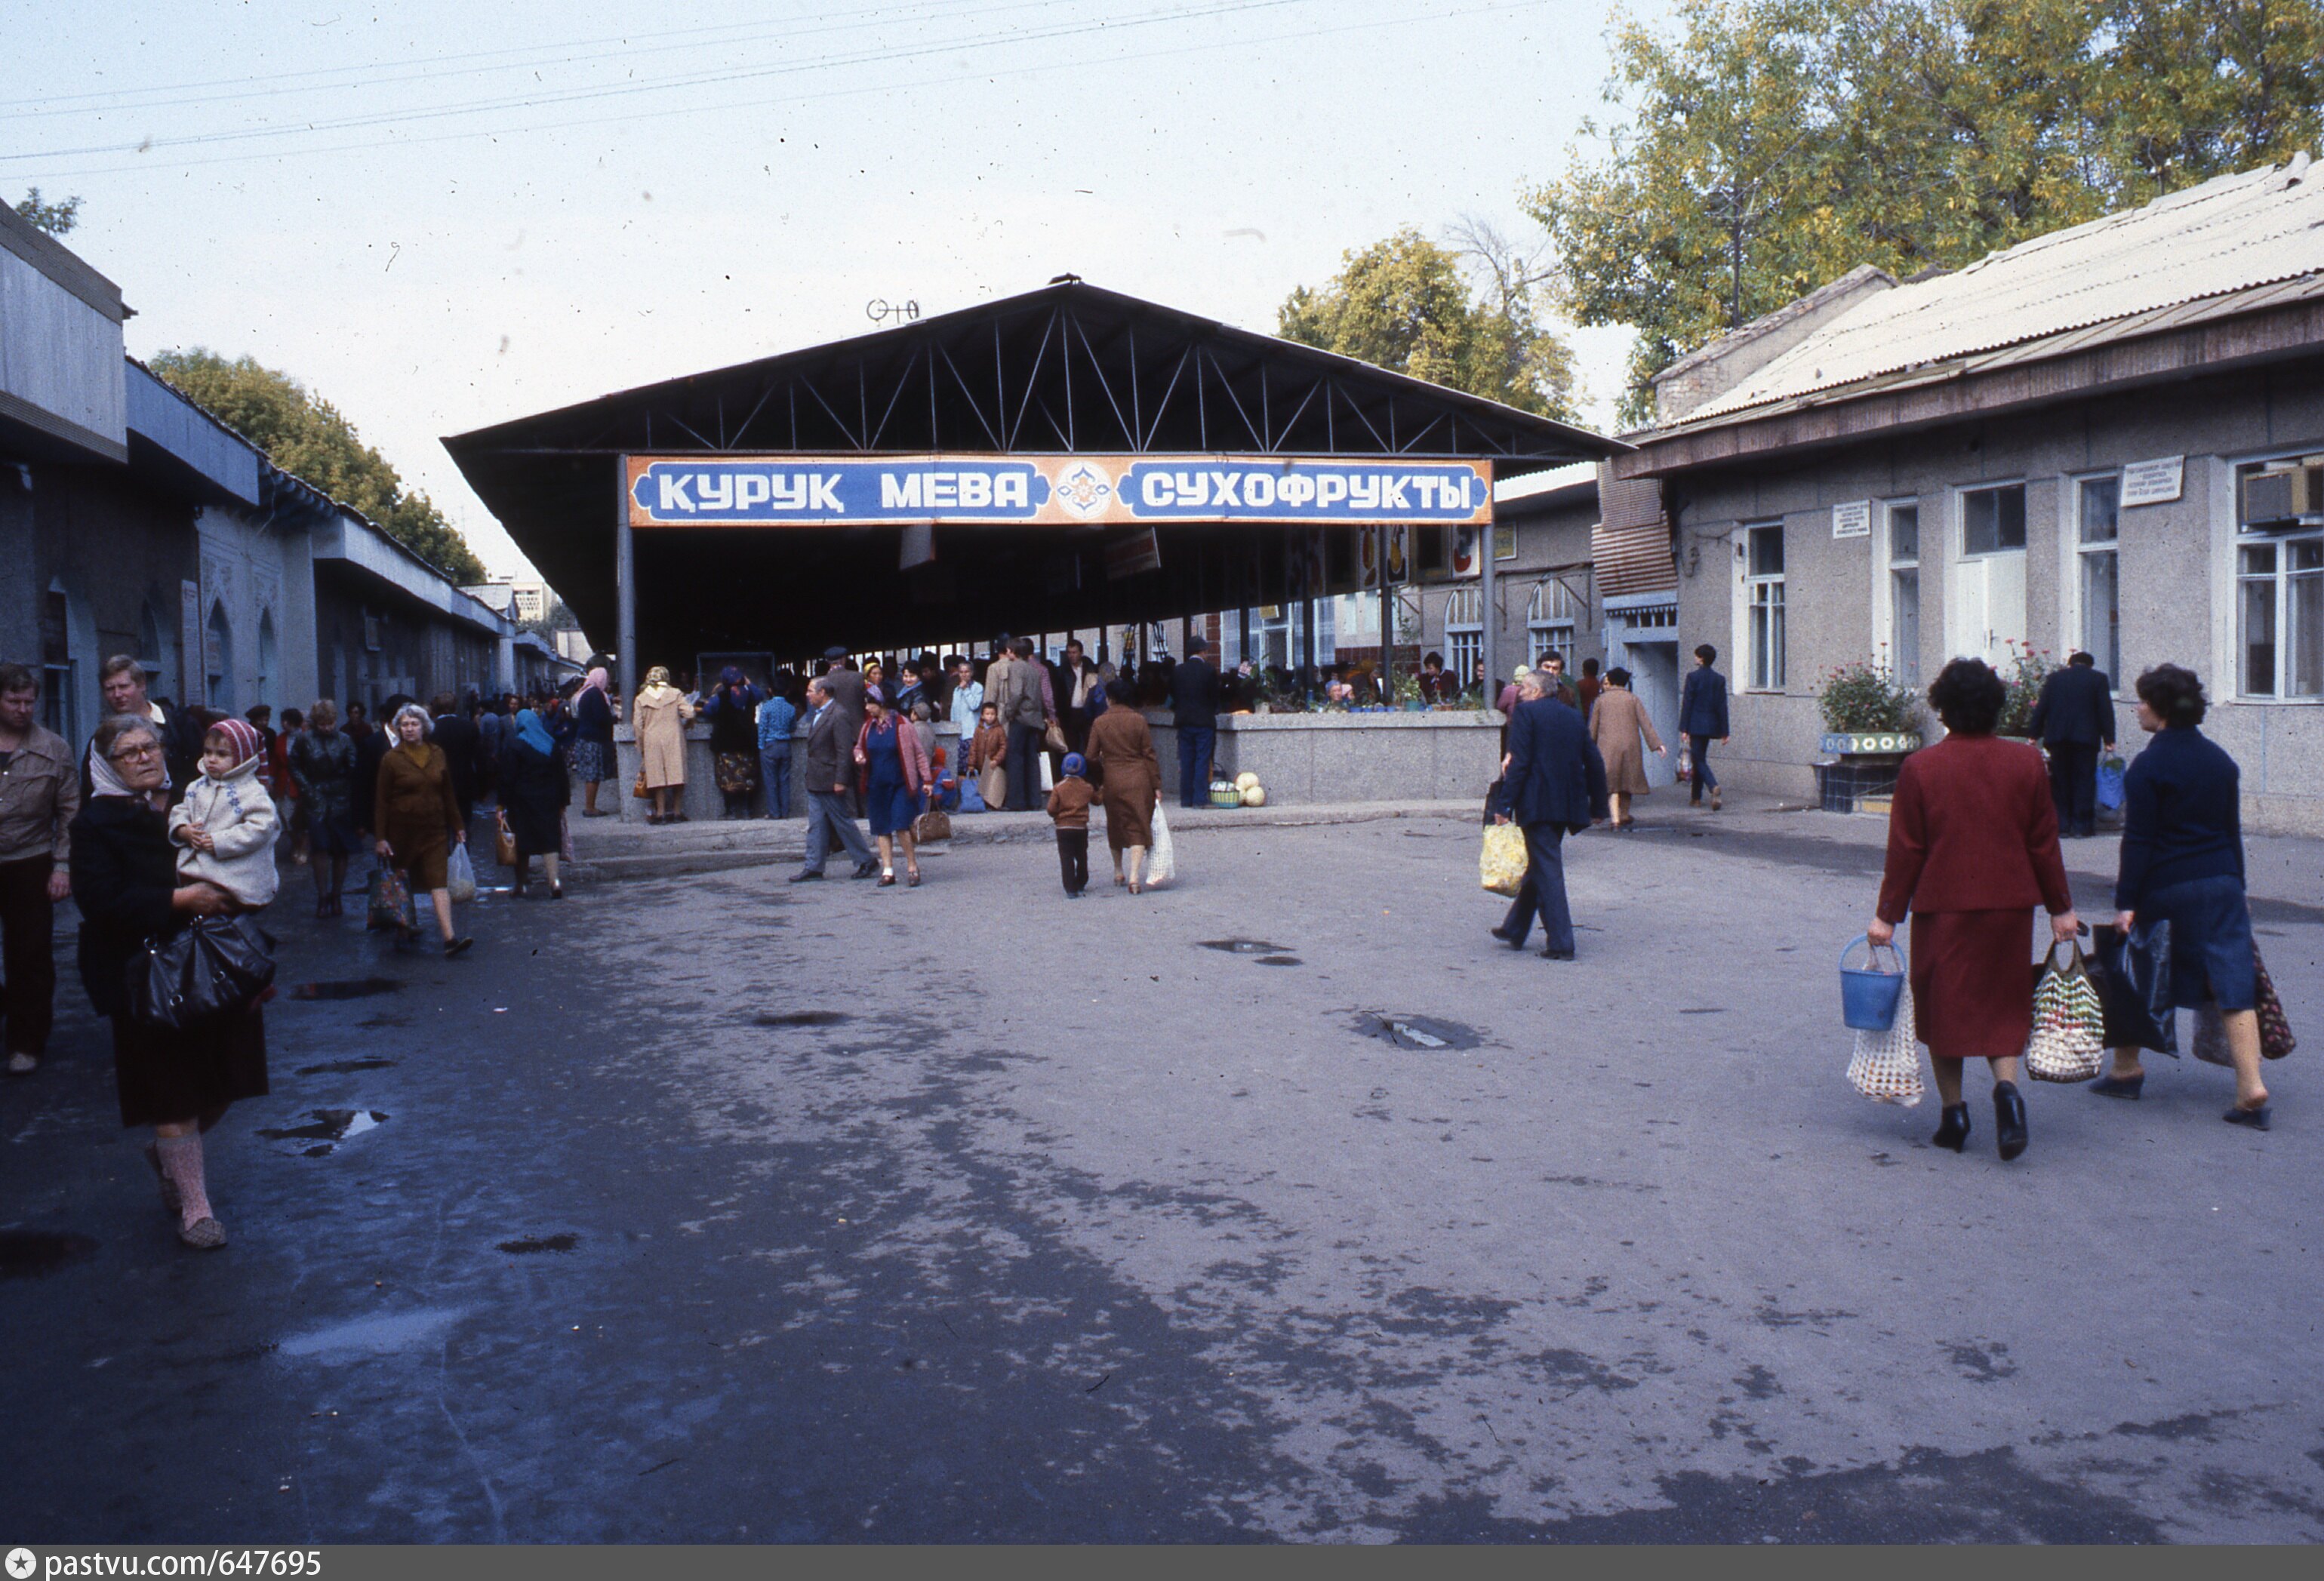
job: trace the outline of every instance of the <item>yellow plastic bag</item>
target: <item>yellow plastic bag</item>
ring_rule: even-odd
[[[1486,827],[1480,862],[1481,887],[1497,894],[1515,897],[1522,884],[1529,860],[1522,829],[1514,823],[1498,823]]]

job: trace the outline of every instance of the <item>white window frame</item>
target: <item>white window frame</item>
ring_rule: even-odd
[[[2066,651],[2089,650],[2116,694],[2126,693],[2120,634],[2122,510],[2120,501],[2121,469],[2067,474],[2062,493],[2060,535],[2062,564],[2061,581],[2061,631],[2067,635]],[[2084,576],[2086,557],[2105,554],[2114,558],[2116,630],[2112,655],[2101,653],[2089,643]],[[2100,543],[2085,543],[2082,537],[2084,492],[2091,484],[2112,483],[2116,490],[2116,526],[2114,538]]]
[[[2032,538],[2030,515],[2033,494],[2028,479],[2017,477],[1959,486],[1954,491],[1956,507],[1954,511],[1953,545],[1957,559],[1967,560],[2025,554]],[[1974,495],[2012,490],[2019,491],[2024,509],[2026,542],[2016,546],[1971,551],[1966,543],[1969,498]]]
[[[1918,519],[1925,514],[1923,499],[1916,495],[1877,501],[1875,519],[1874,572],[1870,588],[1872,624],[1877,645],[1887,650],[1889,672],[1904,685],[1920,685],[1920,655],[1917,646],[1908,649],[1897,627],[1896,579],[1898,572],[1914,572],[1917,593],[1927,591],[1920,574],[1923,564]],[[1917,519],[1914,555],[1903,560],[1896,557],[1894,540],[1895,514],[1903,510],[1912,510]],[[1916,599],[1915,622],[1925,622],[1927,608]]]
[[[1480,585],[1471,584],[1452,587],[1445,601],[1442,619],[1442,648],[1448,670],[1454,675],[1458,685],[1464,690],[1471,683],[1478,665],[1482,662],[1482,597]],[[1485,703],[1489,707],[1493,700],[1488,697]]]
[[[1746,639],[1744,647],[1746,691],[1780,694],[1785,690],[1787,676],[1786,570],[1765,574],[1755,570],[1752,551],[1755,535],[1766,530],[1784,535],[1785,521],[1776,519],[1741,524],[1739,569],[1743,584]],[[1770,664],[1762,666],[1761,611],[1770,611]],[[1787,568],[1788,543],[1784,543]]]
[[[1527,632],[1528,664],[1538,665],[1551,651],[1559,654],[1572,668],[1577,664],[1574,651],[1583,602],[1563,580],[1551,575],[1536,583],[1528,601]]]
[[[2292,572],[2289,565],[2293,547],[2313,545],[2324,539],[2324,524],[2304,525],[2292,529],[2245,532],[2238,524],[2240,483],[2245,473],[2276,461],[2297,459],[2324,451],[2324,442],[2231,458],[2223,469],[2227,500],[2226,620],[2220,623],[2226,648],[2224,670],[2233,676],[2232,696],[2236,702],[2267,705],[2312,706],[2324,702],[2324,681],[2316,691],[2294,694],[2289,689],[2297,659],[2291,622]],[[2272,584],[2271,608],[2274,625],[2273,693],[2246,691],[2244,614],[2246,581],[2243,555],[2247,548],[2272,547],[2275,552],[2273,569],[2267,575]],[[2319,647],[2324,648],[2324,620],[2319,620]]]

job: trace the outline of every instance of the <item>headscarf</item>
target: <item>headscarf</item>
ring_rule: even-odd
[[[603,694],[606,692],[609,683],[609,674],[604,666],[589,668],[581,692],[585,694],[593,688]],[[576,694],[576,704],[580,694]]]
[[[519,711],[515,717],[517,738],[523,744],[545,757],[553,756],[556,745],[533,710],[527,708]]]
[[[205,734],[215,733],[225,736],[232,744],[233,768],[237,768],[261,754],[264,744],[255,727],[244,720],[228,717],[210,725]]]
[[[93,796],[110,796],[134,798],[151,802],[151,794],[133,789],[121,779],[108,757],[101,751],[92,751],[88,755]],[[160,739],[157,732],[153,737],[158,746]]]

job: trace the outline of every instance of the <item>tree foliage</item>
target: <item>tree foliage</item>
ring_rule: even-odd
[[[62,236],[76,228],[82,200],[78,196],[70,196],[52,202],[44,200],[41,189],[35,186],[27,189],[25,197],[14,205],[15,212],[37,228],[52,236]]]
[[[486,579],[485,568],[427,495],[405,491],[396,470],[361,437],[341,412],[286,373],[265,368],[247,355],[230,361],[216,353],[199,347],[161,354],[151,362],[152,372],[267,453],[276,465],[364,515],[393,538],[460,584],[480,584]]]
[[[1463,234],[1468,257],[1483,281],[1474,293],[1463,265],[1464,253],[1439,245],[1409,225],[1369,246],[1344,253],[1341,271],[1321,289],[1296,288],[1278,310],[1277,333],[1284,337],[1551,418],[1571,420],[1574,414],[1574,373],[1570,348],[1535,317],[1534,299],[1542,274],[1536,261],[1518,253],[1488,228],[1470,222]]]
[[[1525,205],[1548,234],[1558,262],[1555,295],[1576,322],[1637,328],[1626,417],[1650,416],[1649,376],[1678,356],[1865,262],[1906,276],[1929,268],[1957,268],[1994,251],[2212,177],[2313,149],[2324,126],[2324,0],[1683,0],[1668,32],[1616,15],[1606,123],[1583,127],[1603,145],[1595,160],[1575,152],[1567,174],[1534,188]]]

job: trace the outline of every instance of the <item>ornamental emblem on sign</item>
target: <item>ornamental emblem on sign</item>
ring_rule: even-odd
[[[1106,475],[1082,463],[1058,479],[1054,490],[1056,500],[1075,513],[1086,517],[1102,510],[1114,492]]]

